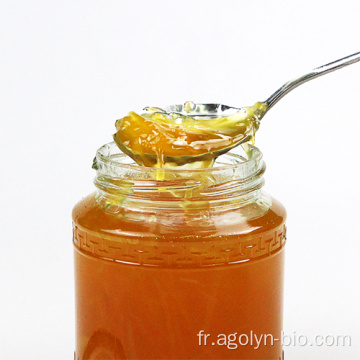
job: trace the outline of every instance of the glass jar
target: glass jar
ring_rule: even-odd
[[[121,153],[113,142],[98,149],[95,162],[97,191],[80,201],[73,210],[73,239],[75,255],[76,317],[76,360],[99,359],[281,359],[282,350],[280,341],[282,326],[284,249],[285,241],[285,211],[282,205],[262,191],[265,167],[261,152],[254,146],[244,155],[227,154],[220,157],[211,169],[156,169],[143,167],[133,164],[131,159]]]

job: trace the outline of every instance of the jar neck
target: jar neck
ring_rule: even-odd
[[[224,208],[239,207],[257,200],[262,194],[261,189],[264,183],[263,175],[265,170],[265,165],[260,150],[250,145],[248,152],[241,155],[233,154],[227,154],[220,157],[212,168],[198,169],[190,169],[183,167],[168,169],[158,169],[143,167],[133,164],[131,159],[122,153],[114,143],[109,143],[100,148],[97,152],[94,163],[94,167],[97,171],[94,183],[98,190],[97,198],[99,205],[111,212],[120,207],[150,209],[188,210],[202,208]]]

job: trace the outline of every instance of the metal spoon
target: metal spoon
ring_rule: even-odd
[[[360,61],[360,52],[358,52],[353,54],[329,63],[316,68],[307,73],[287,82],[277,90],[266,100],[261,103],[266,104],[266,110],[262,113],[262,117],[282,98],[297,87],[311,80],[354,63]],[[164,108],[165,112],[177,112],[189,116],[204,117],[225,116],[230,113],[242,109],[221,104],[210,103],[204,104],[194,104],[190,112],[185,110],[183,105],[171,105]]]
[[[360,52],[356,53],[316,68],[307,73],[287,82],[271,95],[268,99],[263,102],[264,106],[261,111],[254,112],[257,120],[261,120],[268,111],[281,99],[292,90],[308,81],[354,63],[360,61]],[[243,109],[215,103],[197,104],[188,102],[183,105],[170,105],[163,108],[145,108],[145,110],[158,111],[169,114],[178,114],[204,120],[206,119],[223,118],[231,115]],[[175,157],[173,156],[169,157],[165,156],[165,162],[181,165],[192,163],[198,161],[202,162],[207,161],[212,161],[222,154],[241,144],[248,142],[251,136],[245,136],[234,142],[230,146],[207,152],[194,156],[186,156],[180,155]],[[157,161],[156,156],[148,154],[142,154],[142,161],[139,160],[139,155],[136,155],[121,142],[117,141],[119,147],[136,161],[141,164],[145,157],[154,167]],[[230,126],[235,125],[237,124],[230,124]]]

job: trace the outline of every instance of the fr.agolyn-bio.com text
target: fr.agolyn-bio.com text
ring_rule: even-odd
[[[330,347],[351,346],[351,337],[348,335],[337,334],[339,335],[322,334],[318,334],[310,338],[310,337],[294,332],[291,334],[286,334],[282,331],[280,337],[276,337],[271,334],[257,334],[252,331],[246,334],[242,333],[221,334],[213,335],[207,333],[203,330],[200,330],[197,335],[198,339],[198,346],[225,346],[229,349],[236,349],[241,346],[250,346],[257,350],[262,346],[273,346],[277,343],[280,342],[282,346],[326,346]]]

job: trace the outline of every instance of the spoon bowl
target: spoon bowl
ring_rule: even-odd
[[[360,52],[348,56],[316,68],[294,79],[287,82],[272,94],[267,100],[257,103],[251,107],[234,107],[222,104],[212,103],[200,103],[186,102],[185,104],[169,105],[162,108],[144,108],[152,115],[158,116],[160,123],[145,114],[142,119],[148,128],[148,132],[142,133],[141,131],[135,136],[133,130],[138,131],[142,126],[136,114],[127,118],[118,120],[117,133],[114,138],[120,149],[135,160],[138,164],[148,166],[181,166],[187,164],[198,163],[202,167],[211,166],[217,157],[242,144],[254,139],[254,134],[258,129],[260,121],[273,106],[288,93],[306,82],[359,61],[360,57]],[[143,148],[141,136],[155,136],[158,144],[167,144],[166,151],[153,145],[147,147],[148,151],[134,151],[133,148]],[[138,140],[134,147],[129,146],[134,138]],[[179,131],[179,138],[170,134],[174,131]],[[134,121],[134,127],[130,128],[125,124]],[[170,135],[166,138],[167,130]],[[189,152],[187,148],[192,148]]]

